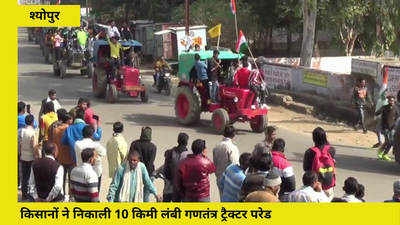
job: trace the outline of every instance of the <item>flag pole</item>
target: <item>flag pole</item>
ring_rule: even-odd
[[[237,11],[236,10],[234,15],[235,19],[235,23],[236,37],[237,42],[238,40],[238,31],[237,18],[236,13],[237,15]]]
[[[259,70],[259,69],[254,57],[250,48],[250,46],[248,46],[248,49],[251,56],[255,65],[257,70]]]
[[[219,50],[220,38],[221,35],[218,36],[217,45],[217,50]]]

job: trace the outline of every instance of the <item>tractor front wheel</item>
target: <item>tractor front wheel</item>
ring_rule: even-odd
[[[140,92],[140,96],[141,100],[143,103],[147,103],[149,99],[149,93],[147,88],[146,87],[144,91]]]
[[[115,85],[113,84],[109,84],[108,86],[107,84],[106,100],[107,102],[111,103],[115,103],[118,99],[118,91]]]
[[[66,68],[67,70],[66,66],[67,67],[64,62],[61,62],[59,65],[60,74],[60,78],[63,79],[65,77],[66,73]]]
[[[92,82],[92,89],[94,96],[100,98],[104,97],[106,90],[106,80],[104,80],[105,72],[104,70],[96,69],[95,69],[93,73]]]
[[[57,62],[56,61],[53,65],[53,72],[55,76],[60,76],[60,69]]]
[[[267,127],[268,121],[267,115],[258,115],[250,121],[250,125],[253,132],[260,133],[262,133],[265,129]]]
[[[229,123],[229,116],[228,112],[224,109],[223,108],[219,108],[214,111],[212,115],[212,121],[214,129],[216,130],[218,134],[222,134],[224,132],[225,128]]]

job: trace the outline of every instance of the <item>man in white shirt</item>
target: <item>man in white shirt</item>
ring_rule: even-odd
[[[341,198],[347,202],[354,203],[358,203],[362,202],[361,200],[355,197],[359,187],[359,184],[355,177],[349,177],[345,180],[343,188],[344,192],[345,190],[345,195]]]
[[[106,153],[106,149],[98,142],[93,141],[94,128],[92,126],[88,125],[83,129],[83,139],[76,142],[75,143],[75,148],[74,146],[76,157],[76,165],[78,166],[82,165],[82,161],[81,154],[83,150],[89,148],[93,148],[95,151],[95,163],[93,167],[94,170],[98,176],[98,190],[100,190],[100,186],[102,174],[102,158],[105,157]]]
[[[318,176],[315,172],[311,171],[306,171],[303,176],[302,181],[303,179],[303,184],[304,186],[300,189],[291,193],[289,196],[289,202],[318,202],[316,203],[325,202],[330,202],[330,200],[322,189],[322,185],[318,180]]]
[[[56,144],[47,141],[43,147],[45,157],[35,160],[32,164],[28,188],[28,192],[35,202],[59,202],[64,200],[63,185],[63,181],[64,169],[55,159]]]
[[[22,178],[22,190],[21,188],[22,196],[22,200],[28,199],[28,183],[30,176],[32,162],[33,162],[35,158],[40,158],[37,156],[35,157],[35,147],[37,144],[37,139],[35,130],[33,126],[34,120],[33,115],[27,115],[25,118],[26,127],[22,128],[18,130],[18,146],[20,158]]]
[[[52,101],[54,106],[54,110],[56,113],[58,109],[61,109],[61,106],[57,98],[56,94],[56,90],[52,89],[50,89],[48,93],[48,97],[42,100],[42,103],[41,108],[39,114],[39,118],[43,115],[44,105],[48,102]]]
[[[240,155],[238,147],[234,144],[232,140],[235,136],[235,130],[233,126],[227,126],[224,131],[224,137],[222,141],[213,149],[213,162],[216,168],[215,174],[217,178],[217,185],[220,193],[220,197],[222,201],[222,193],[223,191],[219,184],[221,183],[220,180],[222,178],[223,174],[228,166],[233,163],[235,164],[239,164],[239,159]]]
[[[108,35],[111,39],[113,37],[117,37],[119,38],[121,36],[117,27],[115,26],[115,22],[113,21],[111,21],[110,26],[108,29]]]

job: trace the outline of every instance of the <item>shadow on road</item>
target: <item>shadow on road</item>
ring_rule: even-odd
[[[400,165],[395,162],[390,162],[378,160],[376,158],[364,157],[354,155],[336,154],[335,157],[336,163],[336,167],[342,169],[361,172],[375,173],[378,174],[391,175],[400,176]],[[290,154],[296,156],[293,158],[289,157],[289,161],[293,161],[302,163],[304,154],[300,153],[293,152]]]
[[[195,124],[190,126],[186,126],[179,124],[175,117],[162,115],[146,114],[131,114],[127,115],[123,115],[123,119],[124,119],[130,122],[133,122],[141,126],[148,126],[153,127],[151,126],[181,127],[191,128],[199,133],[206,134],[218,135],[212,126],[211,121],[207,120],[201,120]],[[253,134],[251,130],[237,129],[236,135],[240,136],[241,135]]]
[[[302,123],[315,124],[316,126],[316,127],[320,125],[331,125],[333,124],[329,122],[319,121],[310,120],[306,120],[302,119],[304,120],[288,120],[274,121],[274,123],[292,123],[290,124],[297,123]]]
[[[370,148],[355,146],[342,145],[332,144],[333,147],[339,147],[350,148],[362,150],[371,150],[371,148]]]

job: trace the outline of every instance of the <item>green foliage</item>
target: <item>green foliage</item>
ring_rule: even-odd
[[[341,48],[344,53],[351,54],[353,47],[361,48],[366,54],[382,55],[387,49],[398,55],[400,54],[400,0],[307,0],[312,8],[317,11],[316,32],[317,37],[319,31],[329,31],[334,37],[333,47]],[[283,29],[290,33],[297,33],[302,35],[302,25],[303,21],[302,0],[237,0],[237,12],[238,28],[243,30],[253,49],[267,49],[271,42],[270,38],[272,30]],[[88,0],[89,4],[93,6],[97,18],[107,20],[112,18],[118,21],[137,19],[146,19],[158,22],[174,22],[184,25],[184,0]],[[220,42],[221,46],[233,47],[236,41],[236,35],[234,21],[234,17],[231,12],[228,0],[191,0],[190,11],[190,21],[191,25],[205,24],[210,28],[219,23],[222,23],[222,36]],[[84,5],[87,0],[65,0],[61,2],[69,2]],[[211,39],[212,44],[216,45],[216,39]],[[262,55],[266,51],[260,51]]]
[[[371,6],[371,2],[363,0],[342,0],[338,1],[325,1],[324,8],[321,13],[324,16],[320,17],[322,22],[322,23],[326,24],[326,29],[333,31],[333,35],[334,43],[344,51],[347,55],[351,55],[354,47],[358,40],[360,35],[364,32],[366,23],[366,19],[370,12]]]

